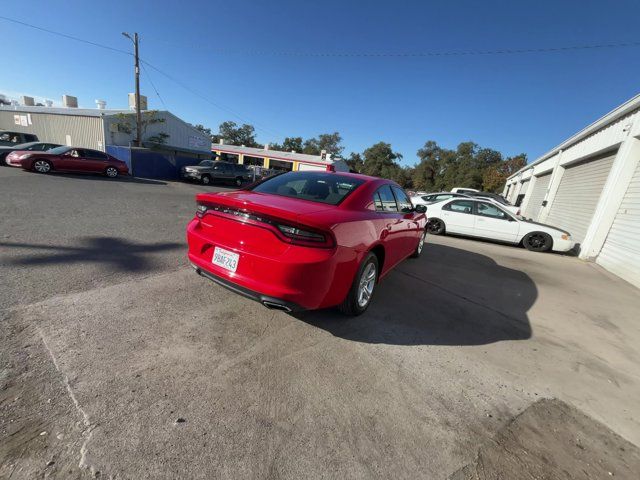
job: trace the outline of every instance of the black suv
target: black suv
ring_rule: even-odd
[[[204,160],[197,165],[181,167],[181,177],[186,180],[197,180],[204,184],[209,184],[216,181],[228,183],[232,183],[239,187],[244,183],[253,179],[253,171],[246,165],[236,164],[222,161]]]

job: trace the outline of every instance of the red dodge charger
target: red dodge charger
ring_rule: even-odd
[[[187,227],[190,262],[198,273],[238,293],[258,301],[267,307],[287,311],[315,309],[337,306],[346,314],[359,315],[367,309],[377,283],[396,265],[409,256],[417,257],[421,254],[425,240],[426,210],[424,206],[413,207],[406,193],[395,182],[356,174],[329,172],[291,172],[270,178],[241,190],[230,192],[197,194],[197,214]]]

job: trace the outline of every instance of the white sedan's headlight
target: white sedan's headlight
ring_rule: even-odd
[[[562,234],[561,237],[563,240],[570,240],[571,238],[572,237],[568,234]]]

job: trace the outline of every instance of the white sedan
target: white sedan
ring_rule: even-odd
[[[437,193],[433,193],[424,195],[411,196],[410,199],[414,206],[421,204],[427,206],[440,201],[453,198],[478,198],[493,203],[515,215],[520,215],[520,207],[512,205],[496,196],[496,198],[488,196],[484,196],[480,193],[476,194],[468,194],[445,192],[441,192]]]
[[[468,198],[453,198],[428,205],[427,214],[428,218],[427,229],[428,233],[438,235],[448,233],[471,236],[522,245],[529,250],[542,252],[550,250],[564,252],[571,250],[576,245],[568,232],[546,225],[526,220],[505,210],[495,203],[488,200]]]

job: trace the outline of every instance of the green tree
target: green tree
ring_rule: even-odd
[[[195,126],[194,124],[194,128],[202,133],[212,139],[213,136],[210,128],[207,128],[200,124],[196,124]]]
[[[333,156],[340,156],[345,148],[341,145],[342,137],[338,132],[328,134],[321,134],[317,137],[308,139],[304,142],[302,153],[313,155],[320,155],[323,149],[324,150]]]
[[[252,125],[246,124],[239,126],[234,121],[226,121],[220,124],[218,134],[212,135],[212,142],[217,143],[222,139],[228,144],[239,146],[244,145],[248,147],[257,147],[259,146],[255,139],[255,129]]]
[[[142,111],[141,118],[141,133],[140,137],[142,141],[148,141],[161,144],[165,144],[170,135],[162,132],[147,138],[146,133],[149,126],[166,122],[165,118],[158,117],[159,112],[156,110]],[[119,132],[130,134],[134,133],[137,129],[135,113],[120,113],[116,115],[117,120],[116,124]]]
[[[396,160],[402,159],[402,155],[393,151],[389,143],[380,142],[368,148],[363,153],[364,160],[363,165],[363,174],[370,175],[390,179],[404,185],[406,179],[403,170]]]
[[[362,174],[364,167],[364,161],[361,154],[359,153],[352,152],[349,157],[345,161],[351,170]]]
[[[289,152],[294,151],[299,153],[303,151],[303,141],[302,137],[285,137],[285,138],[282,144],[275,143],[270,146],[274,150],[284,151]]]
[[[510,157],[499,163],[490,166],[484,171],[482,184],[483,186],[483,190],[491,192],[500,192],[503,188],[506,182],[506,179],[514,173],[527,165],[527,155],[523,153],[512,157]]]

